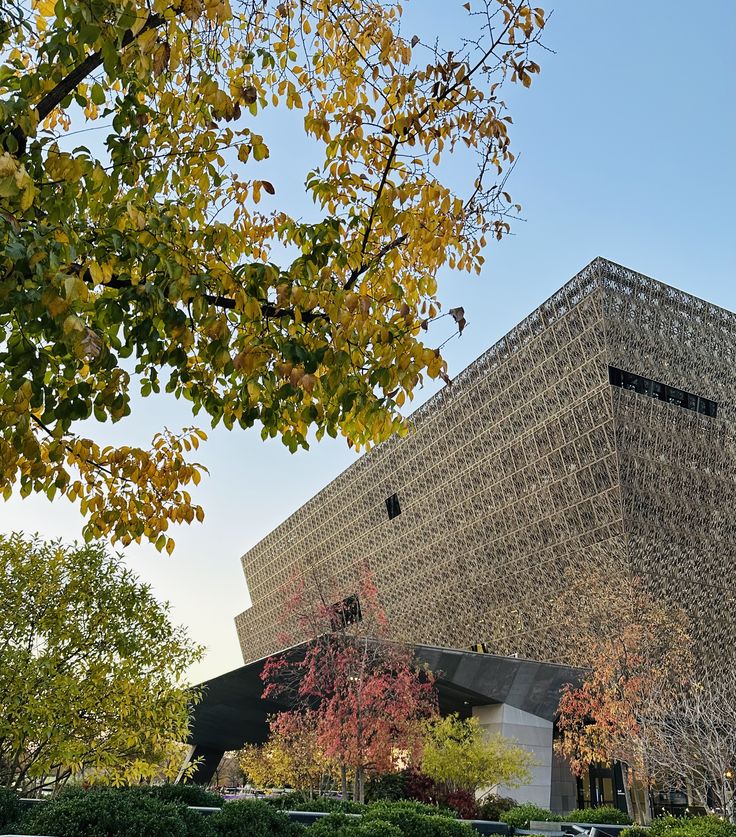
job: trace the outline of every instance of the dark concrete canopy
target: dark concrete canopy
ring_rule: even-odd
[[[469,715],[473,706],[504,703],[549,720],[554,718],[561,688],[565,684],[579,682],[582,673],[580,669],[554,664],[459,650],[418,645],[414,646],[416,658],[435,673],[441,712],[445,714],[453,712]],[[201,684],[205,695],[195,708],[189,743],[195,745],[198,751],[224,752],[238,749],[247,743],[261,743],[268,737],[267,717],[273,713],[289,708],[288,702],[262,698],[263,685],[260,678],[266,659],[246,665]]]

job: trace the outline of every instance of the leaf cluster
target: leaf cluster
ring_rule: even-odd
[[[476,41],[434,47],[402,33],[400,5],[394,0],[321,0],[270,2],[215,0],[39,0],[0,7],[0,368],[0,491],[65,495],[89,518],[86,534],[173,548],[168,526],[202,518],[188,491],[204,471],[184,456],[202,436],[191,430],[155,437],[151,447],[105,446],[80,434],[83,420],[120,422],[131,413],[134,391],[145,397],[167,392],[226,428],[259,426],[264,437],[280,437],[291,451],[326,433],[363,447],[407,428],[399,411],[427,378],[449,380],[439,338],[425,345],[429,324],[441,318],[436,286],[442,269],[480,272],[487,238],[504,236],[517,209],[504,183],[514,161],[502,88],[509,83],[531,84],[540,67],[531,57],[545,22],[544,12],[526,2],[481,0]],[[280,198],[301,185],[268,180],[270,147],[257,122],[269,107],[294,111],[319,160],[303,181],[315,209],[311,219],[293,218]],[[466,155],[468,176],[455,188],[445,181],[442,165],[451,153]],[[467,322],[460,307],[446,312],[460,333]]]
[[[483,787],[491,787],[499,784],[518,785],[527,780],[534,762],[530,752],[499,735],[488,737],[484,732],[476,718],[461,719],[456,713],[430,722],[424,740],[421,764],[423,773],[435,781],[444,785],[449,791],[462,790],[473,792]]]
[[[110,555],[101,543],[68,546],[15,534],[0,537],[0,693],[0,769],[3,785],[28,792],[84,772],[91,779],[123,784],[157,776],[161,770],[176,770],[172,749],[188,736],[190,706],[196,697],[183,681],[187,669],[201,654],[201,649],[190,641],[185,632],[171,623],[168,611],[123,563],[120,556]]]

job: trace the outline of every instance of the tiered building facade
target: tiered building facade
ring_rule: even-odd
[[[576,581],[594,572],[616,585],[624,576],[639,576],[653,593],[686,609],[702,659],[733,659],[736,622],[736,315],[604,259],[596,259],[411,416],[412,433],[386,441],[357,461],[246,554],[242,561],[253,605],[235,619],[245,662],[277,652],[284,586],[297,570],[315,578],[338,579],[345,598],[355,593],[357,566],[368,563],[383,606],[399,637],[417,644],[463,649],[482,643],[490,653],[558,663],[579,663],[585,655],[555,606]]]

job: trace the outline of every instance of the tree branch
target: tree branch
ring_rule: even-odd
[[[270,303],[262,303],[261,308],[263,316],[268,319],[279,319],[285,317],[295,320],[296,314],[294,308],[282,308]],[[209,303],[217,307],[227,310],[234,310],[236,306],[235,300],[227,296],[204,293],[203,298]],[[309,310],[300,312],[301,320],[306,323],[310,323],[319,320],[329,321],[327,314],[320,311]],[[113,276],[104,286],[115,289],[129,289],[133,287],[132,283],[128,280]],[[82,271],[81,265],[76,264],[69,266],[76,271],[87,284],[94,285],[93,280],[89,270]]]
[[[391,249],[406,240],[406,236],[401,236],[378,252],[376,257],[366,264],[364,258],[375,218],[377,207],[398,149],[399,145],[408,138],[410,131],[406,128],[402,134],[395,135],[382,175],[371,211],[365,228],[360,251],[360,263],[351,273],[344,286],[344,290],[350,290],[355,284],[361,275],[366,272],[375,261],[379,259]],[[443,101],[454,92],[483,66],[488,58],[500,44],[524,4],[525,0],[520,0],[499,36],[493,40],[490,46],[472,68],[458,80],[439,91],[433,102],[428,102],[422,110],[414,117],[413,121],[416,125],[430,110],[433,105]]]
[[[36,108],[39,122],[43,121],[80,83],[103,64],[102,51],[98,50],[75,67],[51,90],[43,96]],[[136,34],[129,28],[123,35],[119,49],[123,49],[147,31],[158,28],[166,22],[162,14],[150,14],[142,28]],[[27,135],[17,127],[12,133],[18,143],[18,156],[25,154]]]
[[[359,278],[375,260],[373,260],[367,265],[364,264],[364,258],[369,239],[379,202],[395,157],[400,141],[400,136],[396,135],[393,141],[382,175],[376,195],[366,226],[361,244],[360,253],[360,263],[351,273],[344,286],[344,290],[350,290]]]

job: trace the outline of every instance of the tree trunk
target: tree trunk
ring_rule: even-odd
[[[341,764],[340,768],[341,784],[341,798],[343,801],[347,801],[347,768],[345,764]]]
[[[364,770],[363,766],[357,766],[355,772],[354,789],[353,800],[362,804],[365,800],[365,793]]]
[[[647,825],[651,822],[652,816],[651,807],[651,801],[648,783],[640,781],[635,771],[631,771],[633,793],[636,800],[637,814],[637,823],[643,825]]]
[[[625,798],[627,809],[627,813],[630,819],[634,822],[638,822],[632,799],[628,766],[622,762],[621,765],[623,785]]]
[[[720,798],[720,806],[722,815],[724,819],[731,820],[728,803],[728,783],[726,778],[722,777],[721,781]]]

